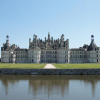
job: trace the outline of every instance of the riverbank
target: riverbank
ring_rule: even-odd
[[[0,68],[6,68],[10,69],[8,68],[17,69],[43,69],[46,65],[46,63],[41,64],[43,63],[39,64],[41,63],[0,63]]]
[[[68,63],[70,64],[62,63],[63,64],[59,63],[53,63],[52,65],[54,66],[58,69],[93,69],[91,68],[96,69],[94,68],[100,69],[100,63]]]
[[[100,63],[77,63],[79,64],[73,63],[69,64],[65,63],[52,63],[53,66],[57,69],[100,69]],[[47,64],[48,63],[37,63],[39,64],[33,63],[14,63],[16,64],[10,63],[0,63],[0,68],[6,68],[10,69],[8,68],[17,69],[44,69]],[[53,67],[48,67],[50,69]]]
[[[0,74],[17,75],[100,75],[100,69],[11,69],[1,68],[0,70]]]

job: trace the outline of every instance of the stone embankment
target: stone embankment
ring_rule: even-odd
[[[19,75],[100,75],[100,69],[2,69],[4,68],[0,69],[0,74],[5,74],[16,75],[14,74]]]

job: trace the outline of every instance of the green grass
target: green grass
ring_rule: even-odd
[[[57,64],[51,64],[53,65],[58,69],[87,69],[91,68],[89,69],[94,68],[92,69],[96,68],[100,68],[100,64],[98,63],[90,63],[76,64],[59,64],[55,63]],[[24,69],[22,68],[28,69],[32,69],[30,68],[35,69],[42,69],[47,65],[45,64],[41,64],[43,63],[39,64],[33,64],[25,63],[21,64],[17,63],[19,64],[5,63],[0,63],[0,68],[11,68]]]
[[[22,69],[20,68],[24,69],[22,68],[28,69],[32,69],[30,68],[35,69],[43,69],[44,68],[46,64],[18,64],[6,63],[0,63],[0,68],[13,68]]]
[[[81,64],[51,64],[53,65],[58,69],[89,69],[94,68],[92,69],[99,68],[100,68],[100,64],[96,63],[83,63]]]

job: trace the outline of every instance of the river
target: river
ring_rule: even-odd
[[[0,100],[99,100],[100,98],[100,75],[0,75]]]

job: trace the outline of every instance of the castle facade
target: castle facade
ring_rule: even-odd
[[[74,49],[69,49],[69,39],[65,40],[64,41],[64,36],[62,33],[60,40],[59,38],[55,40],[52,36],[51,38],[49,32],[48,34],[48,38],[45,37],[45,40],[43,40],[39,38],[37,38],[37,35],[34,35],[33,40],[29,39],[29,47],[28,49],[24,49],[19,47],[16,46],[18,45],[12,44],[14,45],[10,45],[9,40],[9,36],[6,36],[6,43],[3,44],[3,47],[1,47],[1,63],[99,63],[100,61],[100,47],[96,47],[98,46],[94,43],[94,37],[95,36],[91,35],[91,41],[90,45],[86,45],[86,44],[82,47],[81,47]]]

